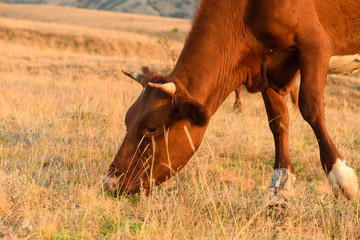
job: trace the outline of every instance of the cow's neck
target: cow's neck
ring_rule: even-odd
[[[239,6],[235,7],[238,11],[234,13],[233,2],[229,0],[225,5],[223,1],[213,0],[205,0],[200,7],[197,15],[194,20],[193,26],[177,63],[171,75],[183,84],[195,100],[204,105],[211,115],[215,112],[228,95],[237,87],[244,83],[248,74],[248,69],[245,48],[249,49],[249,46],[245,46],[245,42],[250,36],[244,26],[242,17],[244,14],[239,12]],[[221,16],[231,14],[232,18]],[[238,1],[237,4],[245,4]]]

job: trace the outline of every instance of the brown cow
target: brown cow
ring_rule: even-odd
[[[143,85],[143,92],[126,113],[127,133],[119,150],[110,166],[110,170],[105,178],[105,186],[111,191],[117,193],[137,193],[140,188],[149,189],[152,183],[159,184],[169,178],[182,169],[200,145],[210,118],[229,94],[242,84],[251,92],[261,92],[265,104],[270,126],[275,142],[275,155],[274,174],[268,192],[276,199],[288,199],[292,193],[295,170],[290,157],[288,138],[289,117],[283,95],[287,93],[295,75],[300,69],[301,79],[299,94],[299,108],[303,117],[311,126],[318,141],[321,163],[335,195],[343,194],[347,199],[354,199],[358,190],[358,181],[353,169],[348,167],[332,141],[325,125],[323,99],[325,81],[331,56],[360,54],[360,0],[279,0],[275,1],[265,0],[203,0],[200,6],[187,40],[175,67],[169,76],[159,75],[144,68],[142,74],[124,72]],[[359,63],[351,59],[351,69],[360,68]]]

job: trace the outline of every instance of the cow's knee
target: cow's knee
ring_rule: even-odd
[[[319,120],[323,115],[323,102],[313,96],[311,96],[308,94],[300,93],[298,105],[302,116],[304,119],[306,121],[313,127],[317,124]]]

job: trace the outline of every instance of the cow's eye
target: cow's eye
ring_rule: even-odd
[[[156,134],[159,130],[159,127],[155,126],[150,126],[146,128],[144,132],[144,135],[152,135]]]
[[[151,127],[146,130],[150,133],[155,133],[157,130],[157,128],[155,127]]]

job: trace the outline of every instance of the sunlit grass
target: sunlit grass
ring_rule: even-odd
[[[272,239],[358,239],[360,235],[360,198],[350,201],[334,199],[320,164],[317,143],[312,131],[289,101],[290,125],[290,148],[296,170],[295,195],[284,217],[280,219],[270,215],[264,201],[264,190],[270,184],[274,154],[273,140],[260,94],[244,94],[242,98],[244,107],[242,115],[232,113],[233,94],[228,98],[212,119],[200,148],[179,175],[153,190],[149,198],[142,193],[135,196],[114,197],[103,189],[102,180],[125,135],[124,119],[126,111],[140,94],[142,88],[119,74],[121,67],[129,63],[109,56],[101,56],[54,49],[37,50],[24,45],[0,42],[0,59],[6,65],[1,67],[0,88],[0,237],[40,239],[251,239],[259,238]],[[360,177],[360,107],[359,78],[335,78],[328,82],[325,104],[328,128],[336,145]],[[130,63],[138,68],[143,64],[149,64],[152,60],[140,60]],[[157,65],[158,70],[164,65]]]

